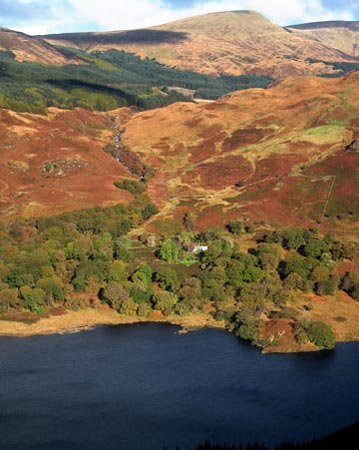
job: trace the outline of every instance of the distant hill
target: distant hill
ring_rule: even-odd
[[[294,30],[298,33],[323,43],[325,45],[333,48],[352,56],[359,57],[359,21],[326,21],[324,22],[318,22],[288,26],[287,29]]]
[[[163,25],[139,30],[50,35],[44,37],[49,43],[68,46],[76,46],[87,51],[99,50],[103,51],[112,48],[120,49],[138,54],[142,57],[156,58],[159,62],[183,70],[188,70],[217,75],[223,73],[235,75],[244,74],[252,74],[270,76],[277,79],[281,79],[291,75],[316,74],[328,71],[328,67],[321,63],[308,63],[308,59],[324,61],[352,61],[351,56],[337,49],[331,48],[307,35],[303,31],[280,27],[272,23],[256,12],[248,11],[235,11],[216,13],[193,17]]]
[[[32,37],[23,33],[0,27],[0,50],[5,51],[10,51],[15,55],[15,59],[19,61],[28,61],[46,64],[56,65],[75,64],[80,64],[79,60],[75,58],[70,58],[41,38]]]

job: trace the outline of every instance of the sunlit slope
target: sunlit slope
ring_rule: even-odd
[[[245,74],[267,75],[278,79],[293,75],[327,72],[328,68],[321,63],[311,64],[306,60],[310,58],[328,61],[349,61],[351,57],[299,33],[275,25],[256,12],[248,11],[235,11],[209,14],[190,18],[155,27],[140,30],[120,31],[105,33],[81,33],[50,35],[45,37],[49,42],[70,46],[77,46],[87,50],[105,50],[112,48],[122,49],[143,56],[154,57],[160,62],[184,70],[191,70],[211,74],[225,73],[234,75]]]
[[[51,109],[47,117],[27,114],[17,114],[10,111],[0,110],[0,214],[1,218],[16,217],[37,217],[45,215],[52,215],[67,211],[95,206],[107,206],[130,201],[132,196],[127,192],[116,188],[113,183],[126,177],[130,178],[131,174],[111,156],[103,151],[104,146],[112,143],[114,135],[113,124],[109,116],[101,113],[90,113],[84,110],[62,111]]]
[[[336,49],[352,56],[359,57],[359,22],[355,21],[328,21],[326,22],[317,22],[290,26],[287,28],[293,30],[296,32],[321,42],[329,47]]]
[[[193,211],[199,226],[224,224],[234,217],[275,224],[296,224],[306,226],[346,219],[356,222],[359,211],[359,153],[345,149],[358,137],[359,118],[359,75],[354,73],[340,79],[325,79],[313,77],[291,78],[268,90],[255,89],[230,95],[214,103],[203,105],[178,103],[165,108],[137,114],[124,125],[122,137],[124,145],[134,151],[140,159],[153,168],[156,174],[149,182],[149,191],[153,200],[163,210],[158,220],[166,218],[179,221],[187,209]]]
[[[60,51],[41,38],[32,37],[26,34],[0,27],[0,51],[11,51],[15,56],[18,61],[28,61],[53,65],[77,64],[80,62],[74,58],[69,58]]]

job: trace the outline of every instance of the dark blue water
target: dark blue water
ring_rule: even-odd
[[[0,337],[0,449],[103,450],[162,450],[163,444],[171,449],[177,445],[185,449],[207,440],[236,444],[257,440],[272,444],[285,439],[301,440],[323,435],[359,420],[359,343],[337,345],[336,352],[295,355],[261,355],[258,350],[239,341],[225,331],[207,329],[183,335],[177,334],[178,328],[162,324],[140,324],[131,326],[101,327],[91,331],[65,335],[39,336],[23,339]]]

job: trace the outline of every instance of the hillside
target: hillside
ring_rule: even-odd
[[[197,226],[203,229],[212,225],[223,225],[231,219],[242,218],[250,223],[263,221],[274,225],[293,224],[304,226],[316,226],[320,223],[323,228],[342,228],[347,224],[355,225],[359,217],[358,181],[359,177],[357,143],[349,151],[345,148],[359,137],[358,107],[359,101],[359,73],[355,72],[341,79],[327,79],[312,77],[290,78],[267,90],[257,89],[233,93],[214,103],[203,105],[177,103],[166,108],[135,114],[122,128],[122,144],[136,153],[140,159],[153,168],[156,174],[148,183],[152,199],[162,211],[151,225],[153,229],[164,229],[167,218],[171,226],[180,223],[184,213],[189,210],[193,211]]]
[[[15,55],[15,59],[19,61],[28,61],[53,65],[78,64],[81,62],[77,59],[68,57],[59,50],[55,48],[44,40],[40,38],[32,37],[22,33],[0,27],[0,50],[5,51],[10,51]]]
[[[338,50],[331,48],[299,31],[283,28],[272,23],[259,14],[251,11],[234,11],[209,14],[190,18],[151,28],[128,31],[116,31],[105,33],[78,33],[43,36],[47,41],[53,44],[68,46],[76,46],[87,51],[99,50],[103,51],[114,48],[132,52],[144,57],[154,58],[164,64],[183,70],[188,70],[217,75],[223,73],[234,75],[247,74],[265,75],[278,79],[293,75],[308,74],[316,74],[329,71],[323,63],[309,63],[306,59],[315,59],[323,61],[351,61],[351,57]]]
[[[304,24],[294,25],[286,28],[293,30],[297,33],[320,42],[327,46],[338,50],[352,56],[359,57],[359,49],[358,45],[359,33],[359,22],[355,21],[328,21],[324,22],[317,22]]]
[[[138,177],[147,173],[149,194],[161,211],[146,227],[159,231],[169,224],[179,226],[185,211],[192,211],[199,229],[214,225],[223,225],[239,217],[250,223],[261,222],[274,225],[293,224],[303,226],[316,226],[320,223],[323,229],[353,229],[359,218],[359,198],[357,187],[359,176],[357,168],[359,128],[358,115],[359,93],[359,71],[342,78],[330,79],[313,77],[289,78],[268,89],[254,89],[239,91],[208,104],[176,103],[164,108],[141,112],[124,108],[106,113],[91,113],[77,108],[73,111],[61,111],[51,107],[47,117],[1,110],[0,145],[3,150],[0,155],[1,173],[1,211],[4,216],[32,216],[129,200],[128,193],[114,188],[113,181],[132,175],[103,149],[113,150],[117,131],[119,145],[115,157],[126,157],[125,163]]]
[[[58,214],[66,211],[97,206],[107,206],[119,203],[126,203],[132,199],[128,192],[115,188],[113,182],[131,176],[128,171],[109,155],[103,152],[103,148],[113,141],[114,130],[110,117],[99,113],[90,113],[79,109],[65,112],[51,108],[47,117],[27,114],[18,114],[0,109],[0,173],[0,214],[2,218],[35,217]]]
[[[6,320],[37,320],[40,314],[52,314],[53,307],[75,309],[97,307],[99,299],[127,317],[137,316],[144,320],[180,319],[182,323],[199,326],[218,320],[232,332],[269,352],[309,351],[333,347],[334,342],[359,339],[358,229],[359,207],[359,71],[342,78],[298,77],[289,78],[267,89],[252,89],[236,92],[209,104],[177,103],[141,113],[137,108],[124,108],[102,113],[82,110],[63,111],[51,107],[44,116],[0,110],[0,212],[2,220],[0,233],[2,318]],[[194,253],[197,243],[207,250]]]
[[[273,82],[273,78],[250,75],[236,76],[222,76],[215,78],[207,75],[186,71],[180,71],[160,64],[154,60],[143,59],[133,54],[117,50],[90,53],[77,49],[67,49],[63,51],[70,58],[80,61],[82,65],[72,65],[58,66],[41,64],[33,62],[20,62],[14,59],[14,54],[9,51],[0,53],[0,108],[8,109],[18,112],[46,114],[46,108],[51,106],[63,109],[71,109],[79,107],[93,111],[106,111],[129,105],[137,106],[143,109],[150,109],[167,105],[177,101],[191,101],[193,96],[203,99],[216,99],[233,91],[255,87],[266,87]]]

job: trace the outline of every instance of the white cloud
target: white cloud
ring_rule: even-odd
[[[344,7],[339,12],[327,9],[320,0],[240,0],[236,1],[229,0],[225,1],[211,1],[197,4],[194,8],[190,8],[182,12],[186,14],[190,13],[197,14],[201,14],[219,11],[244,10],[252,10],[260,13],[270,20],[279,25],[287,25],[297,23],[302,23],[314,21],[333,20],[353,20],[353,14],[351,10]]]
[[[14,23],[13,28],[33,34],[40,34],[76,31],[124,30],[158,25],[182,18],[213,12],[245,9],[260,12],[268,19],[280,25],[327,20],[353,20],[354,16],[349,2],[339,10],[334,11],[325,7],[322,0],[225,0],[199,1],[190,7],[175,9],[164,0],[137,0],[130,3],[126,0],[52,0],[51,5],[53,13],[50,17],[31,20]],[[71,5],[70,10],[66,5]],[[32,0],[21,0],[30,2]]]
[[[171,9],[167,7],[163,1],[159,0],[137,0],[130,2],[127,0],[70,0],[78,13],[85,21],[97,23],[101,29],[129,29],[149,26],[162,20],[162,17],[167,19],[171,13]]]

